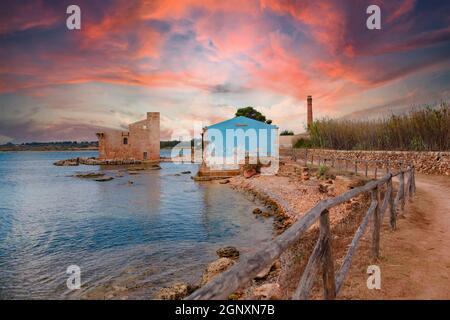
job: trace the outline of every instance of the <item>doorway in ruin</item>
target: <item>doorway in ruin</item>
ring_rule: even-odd
[[[147,152],[144,152],[143,155],[144,160],[147,160],[148,155]]]

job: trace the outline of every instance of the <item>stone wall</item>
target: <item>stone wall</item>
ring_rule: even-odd
[[[308,149],[308,159],[310,159],[312,155],[330,159],[335,158],[345,158],[355,160],[371,161],[376,160],[393,163],[398,162],[413,163],[416,169],[416,172],[427,174],[432,174],[450,176],[450,152],[425,152],[403,151],[354,151],[338,150],[316,149]],[[295,153],[298,159],[304,159],[306,149],[296,149]],[[292,154],[292,150],[283,152],[284,154],[288,155]],[[379,164],[380,168],[385,167],[385,164]]]

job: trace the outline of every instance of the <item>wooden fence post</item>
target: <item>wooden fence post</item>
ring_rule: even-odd
[[[412,201],[413,193],[414,195],[414,167],[410,167],[410,180],[409,189],[408,191],[410,200]]]
[[[401,210],[404,211],[405,203],[405,188],[404,177],[404,173],[405,172],[401,171],[399,176],[400,182],[399,192],[400,192]]]
[[[368,174],[368,161],[365,161],[365,175],[367,178]]]
[[[396,210],[394,204],[394,192],[393,188],[392,175],[388,182],[388,190],[390,189],[389,207],[390,209],[390,223],[392,230],[395,230],[396,228],[396,219],[397,215]]]
[[[334,263],[333,261],[331,243],[331,237],[329,215],[329,210],[324,210],[320,217],[320,225],[321,235],[323,243],[323,249],[322,266],[323,264],[322,272],[324,291],[324,299],[329,300],[334,300],[336,295],[335,284]]]
[[[380,229],[381,225],[380,214],[380,203],[378,199],[379,197],[379,188],[378,186],[376,187],[371,192],[371,200],[373,201],[377,201],[377,205],[373,218],[373,223],[372,244],[372,256],[375,260],[379,258],[380,236]]]

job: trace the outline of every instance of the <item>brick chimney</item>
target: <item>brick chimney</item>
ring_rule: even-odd
[[[312,97],[310,94],[307,98],[307,128],[309,129],[313,122],[312,104]]]

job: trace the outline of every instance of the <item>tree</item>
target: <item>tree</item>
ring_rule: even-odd
[[[294,132],[290,130],[285,130],[281,132],[280,135],[283,136],[293,136],[294,134]]]
[[[235,114],[236,117],[243,116],[259,121],[264,122],[268,124],[270,124],[273,122],[270,119],[266,120],[266,117],[260,112],[255,109],[251,106],[247,106],[249,107],[239,108]]]

